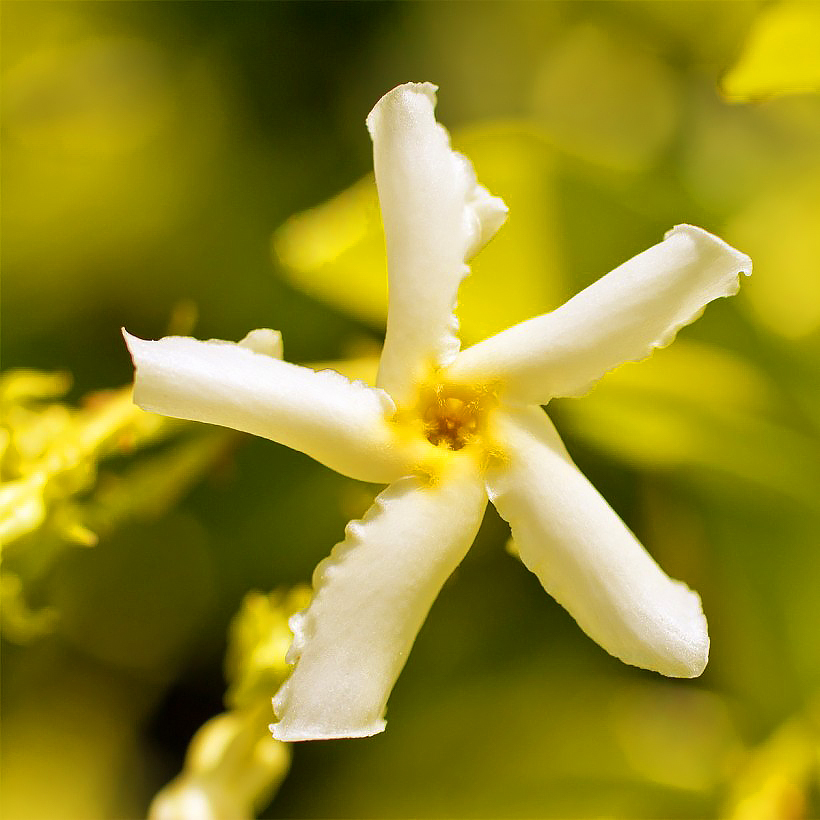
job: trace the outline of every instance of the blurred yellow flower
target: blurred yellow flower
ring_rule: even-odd
[[[115,456],[130,456],[178,433],[184,425],[144,413],[133,405],[130,386],[91,394],[76,408],[60,401],[71,385],[70,374],[18,369],[0,375],[0,537],[4,564],[0,578],[0,629],[5,638],[23,644],[50,632],[58,619],[57,609],[50,606],[31,611],[25,597],[30,580],[44,575],[62,549],[68,546],[94,547],[100,536],[126,520],[159,514],[170,507],[197,478],[223,456],[231,437],[225,433],[179,439],[168,451],[152,454],[120,469],[115,481],[98,481],[102,462]]]
[[[253,817],[269,800],[287,773],[290,765],[290,751],[287,745],[271,738],[266,729],[271,685],[278,686],[287,674],[285,655],[290,636],[287,626],[288,617],[308,604],[309,594],[307,588],[297,587],[286,593],[276,592],[266,595],[254,591],[247,595],[231,625],[225,672],[231,684],[225,698],[229,710],[208,720],[195,734],[188,748],[183,772],[157,794],[151,805],[149,820],[240,820]]]

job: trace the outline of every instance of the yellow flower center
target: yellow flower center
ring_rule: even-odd
[[[423,435],[434,446],[456,451],[463,448],[482,435],[485,429],[488,409],[495,403],[495,394],[485,389],[478,389],[468,386],[438,383],[421,386],[415,414],[421,424]]]

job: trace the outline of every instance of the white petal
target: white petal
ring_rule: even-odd
[[[273,701],[279,722],[271,727],[275,738],[286,741],[368,736],[385,730],[384,713],[388,696],[405,662],[417,634],[442,585],[466,554],[479,528],[487,497],[475,465],[470,456],[453,456],[444,477],[433,487],[416,477],[403,478],[381,493],[363,520],[349,523],[345,538],[317,568],[314,577],[315,597],[306,611],[290,620],[295,639],[286,659],[296,667]]]
[[[509,522],[522,560],[538,577],[545,589],[573,616],[584,631],[610,653],[624,662],[674,677],[697,677],[708,661],[709,638],[699,596],[682,583],[668,578],[600,495],[574,465],[545,413],[539,408],[498,412],[496,434],[505,452],[507,463],[487,469],[488,494],[501,515]]]
[[[702,229],[682,224],[666,234],[665,240],[632,258],[552,312],[518,324],[460,353],[447,377],[460,382],[501,382],[512,399],[546,404],[553,397],[583,395],[608,371],[623,363],[648,357],[654,349],[670,344],[679,329],[699,317],[707,304],[717,298],[732,295],[739,289],[739,273],[751,274],[751,259]]]
[[[396,408],[384,391],[351,382],[332,370],[318,372],[275,359],[275,340],[267,334],[246,337],[241,344],[213,340],[201,341],[185,337],[167,337],[157,341],[142,340],[123,332],[136,368],[134,400],[143,409],[169,416],[220,425],[268,438],[307,454],[336,471],[360,480],[388,483],[408,471],[408,457],[399,444],[389,420]]]
[[[492,237],[506,218],[507,207],[478,184],[468,159],[451,150],[448,132],[434,120],[435,86],[429,83],[409,83],[394,89],[380,99],[366,120],[374,145],[374,166],[385,232],[388,262],[389,300],[387,332],[378,381],[399,404],[407,398],[416,380],[430,367],[449,363],[458,351],[457,322],[453,314],[459,283],[469,271],[466,262]]]
[[[255,352],[264,354],[277,359],[283,359],[283,344],[282,337],[280,332],[267,328],[261,328],[250,331],[238,344]]]

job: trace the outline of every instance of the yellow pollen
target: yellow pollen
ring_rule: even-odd
[[[445,384],[436,384],[423,387],[419,394],[418,411],[424,434],[428,441],[436,446],[452,450],[460,450],[472,441],[480,433],[483,426],[488,394],[484,391],[476,391],[470,388]]]

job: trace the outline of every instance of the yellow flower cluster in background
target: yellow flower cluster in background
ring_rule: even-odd
[[[271,693],[279,687],[288,673],[285,655],[291,639],[287,618],[306,607],[310,599],[308,587],[297,587],[287,592],[248,593],[231,625],[225,669],[229,685],[225,698],[228,710],[205,723],[197,732],[189,745],[183,772],[158,793],[148,814],[151,820],[177,820],[181,818],[246,820],[265,806],[287,773],[290,762],[289,745],[272,738],[268,729]]]
[[[35,580],[45,574],[65,546],[95,547],[100,534],[139,516],[158,515],[170,507],[223,451],[230,436],[223,434],[198,434],[195,440],[178,440],[170,450],[151,455],[147,460],[129,464],[124,470],[100,477],[100,463],[115,457],[132,456],[169,438],[178,438],[185,426],[142,411],[133,405],[130,386],[89,395],[78,408],[59,401],[72,386],[69,374],[16,369],[0,376],[0,537],[3,547],[4,566],[0,580],[2,596],[2,631],[5,638],[23,643],[51,630],[59,613],[50,606],[31,612],[24,598],[25,579]]]

